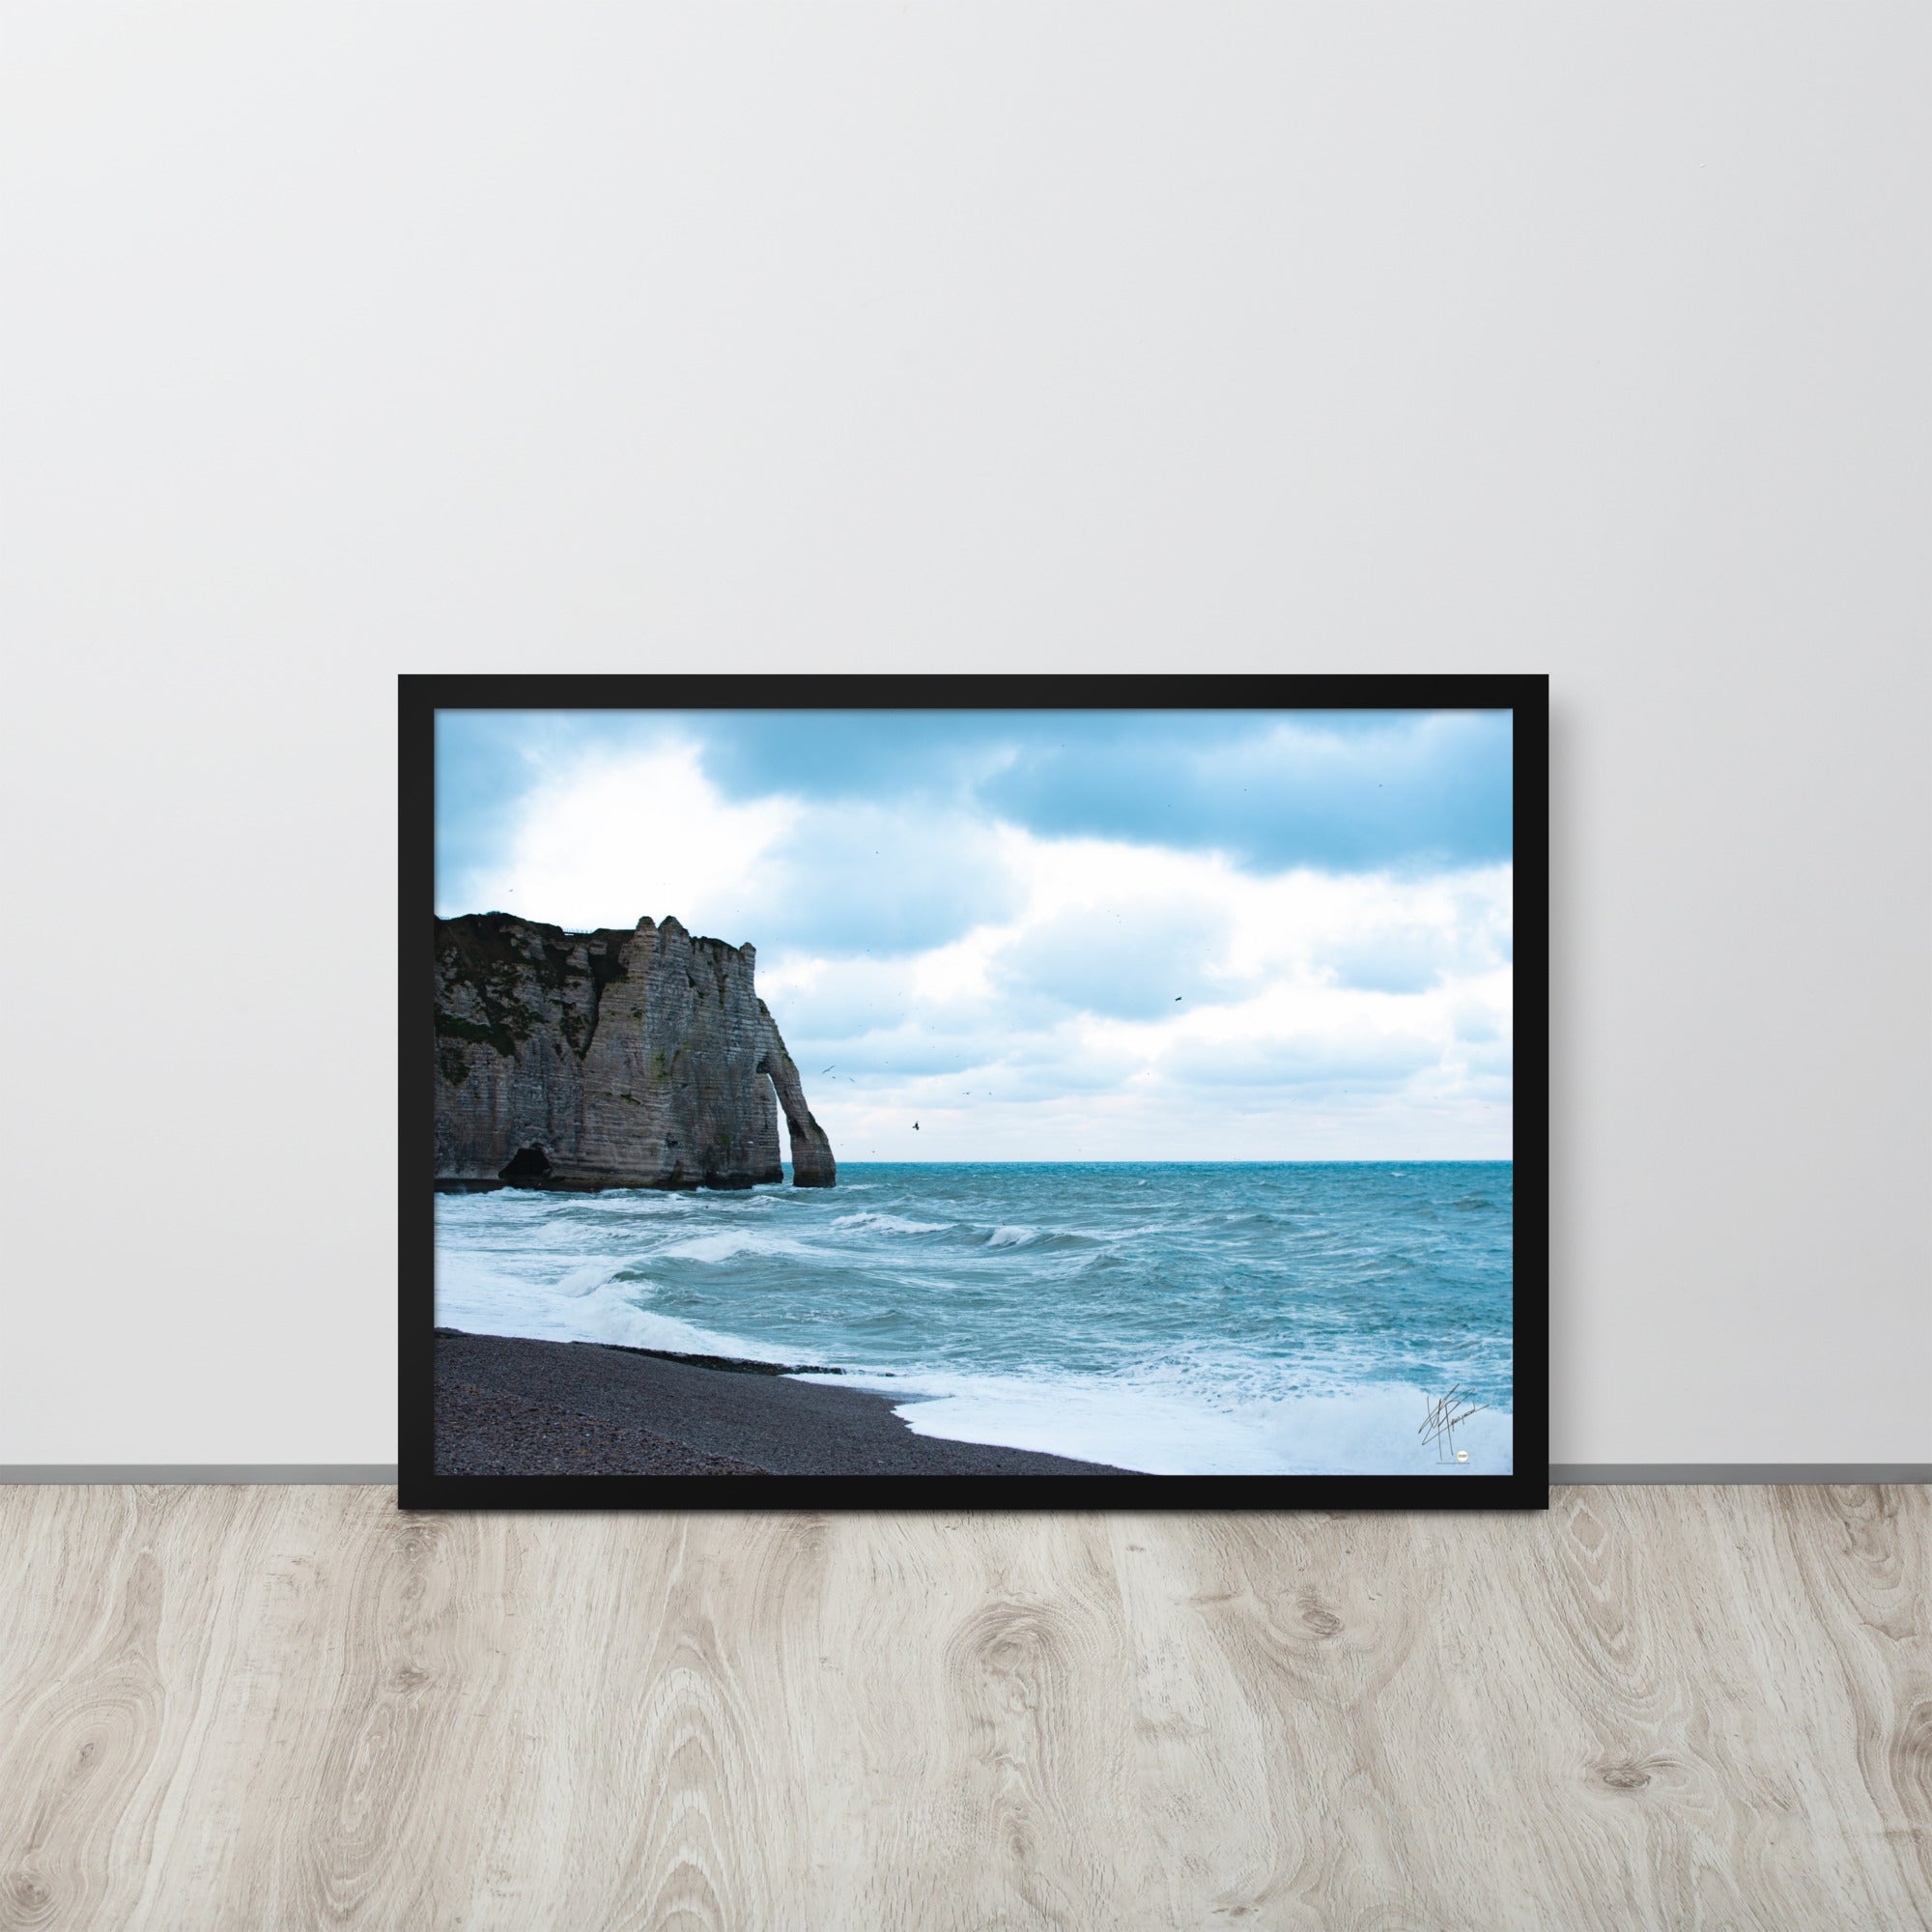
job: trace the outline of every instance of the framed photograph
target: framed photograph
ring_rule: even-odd
[[[1539,676],[404,676],[400,696],[400,1501],[404,1508],[1531,1508],[1547,1506],[1547,680]]]

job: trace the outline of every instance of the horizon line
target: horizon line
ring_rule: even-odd
[[[937,1159],[925,1158],[888,1159],[876,1156],[867,1159],[837,1157],[839,1168],[880,1165],[979,1166],[985,1165],[1047,1166],[1072,1165],[1168,1166],[1248,1166],[1263,1167],[1299,1165],[1409,1165],[1513,1164],[1513,1155],[1455,1156],[1396,1154],[1380,1156],[1324,1157],[1287,1157],[1276,1159],[1222,1159],[1211,1157],[1151,1159],[1127,1157],[1063,1157],[1050,1159],[973,1158]],[[788,1158],[782,1164],[788,1169],[792,1164]]]

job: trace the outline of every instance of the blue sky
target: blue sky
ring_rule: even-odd
[[[841,1159],[1503,1158],[1511,1152],[1511,764],[1508,716],[1477,713],[440,713],[438,725],[438,910],[444,915],[498,909],[579,929],[674,914],[692,930],[758,946],[757,978]]]

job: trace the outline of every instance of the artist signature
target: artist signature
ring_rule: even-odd
[[[1468,1451],[1456,1449],[1454,1430],[1489,1406],[1471,1400],[1468,1392],[1453,1385],[1449,1391],[1430,1404],[1417,1433],[1436,1448],[1438,1461],[1467,1462]]]

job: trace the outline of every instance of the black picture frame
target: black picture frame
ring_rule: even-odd
[[[1539,674],[1284,674],[1274,675],[727,675],[403,674],[399,680],[399,1507],[405,1510],[1520,1510],[1548,1508],[1548,677]],[[758,1476],[439,1476],[434,1463],[435,1367],[434,1079],[435,718],[438,710],[789,710],[1027,709],[1507,711],[1512,715],[1514,787],[1514,1458],[1510,1475]]]

